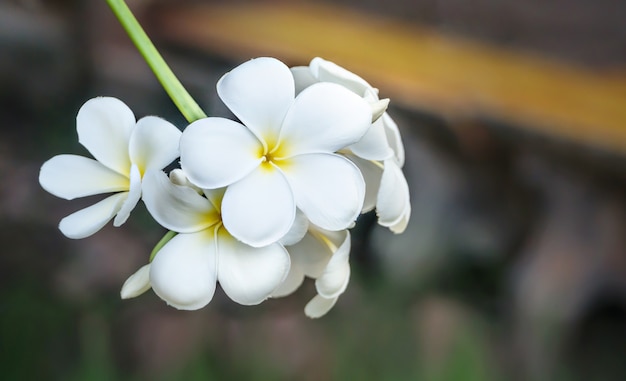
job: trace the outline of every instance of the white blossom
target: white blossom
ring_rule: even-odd
[[[114,193],[96,204],[76,212],[62,219],[59,225],[60,230],[69,238],[84,238],[95,233],[114,217],[114,226],[120,226],[125,222],[141,197],[141,180],[146,171],[152,169],[162,169],[179,156],[178,143],[181,132],[174,126],[165,120],[151,116],[145,117],[136,122],[133,112],[119,99],[108,97],[99,97],[87,101],[79,110],[76,121],[79,141],[93,156],[96,160],[81,156],[67,154],[55,156],[43,164],[39,177],[40,184],[47,191],[56,196],[70,200],[74,198],[106,193]]]
[[[226,188],[221,207],[223,224],[233,237],[252,246],[261,247],[277,241],[291,230],[297,209],[301,210],[311,222],[327,230],[340,231],[352,224],[362,209],[365,191],[365,186],[361,173],[353,163],[335,152],[359,141],[371,125],[371,108],[364,99],[336,84],[322,83],[311,86],[295,97],[294,79],[289,70],[282,62],[271,58],[259,58],[244,63],[222,77],[217,86],[219,96],[242,123],[222,118],[209,118],[198,120],[186,128],[181,139],[181,166],[193,184],[205,189]]]
[[[154,219],[169,230],[179,233],[164,245],[157,253],[149,267],[149,281],[154,292],[169,304],[179,309],[192,310],[202,308],[210,302],[214,294],[217,281],[231,299],[240,304],[251,305],[260,303],[267,298],[285,278],[289,270],[290,260],[289,255],[281,243],[274,243],[258,248],[252,247],[233,238],[223,226],[221,214],[224,190],[204,190],[202,195],[192,187],[175,184],[161,171],[150,171],[145,175],[143,200]],[[176,182],[186,183],[179,171],[176,175]]]
[[[401,169],[404,164],[405,155],[399,131],[397,125],[385,110],[388,100],[379,100],[378,91],[362,78],[351,72],[329,61],[318,57],[313,59],[308,67],[295,67],[291,69],[294,77],[297,91],[303,91],[318,83],[334,83],[342,86],[365,99],[372,107],[374,118],[366,134],[357,142],[341,151],[360,168],[366,183],[366,193],[362,212],[367,212],[376,208],[379,224],[388,228],[395,233],[402,233],[407,226],[411,210],[408,185]]]
[[[349,256],[351,245],[349,230],[335,231],[328,231],[309,224],[307,234],[298,242],[290,246],[286,246],[291,258],[291,266],[289,274],[282,284],[272,293],[272,297],[282,297],[293,293],[303,282],[306,276],[315,279],[315,285],[317,294],[305,307],[305,314],[312,318],[317,318],[326,314],[334,305],[339,297],[347,287],[350,276]]]
[[[350,229],[360,214],[375,209],[379,223],[397,234],[403,232],[408,224],[411,210],[408,185],[401,168],[404,164],[404,150],[398,127],[386,111],[389,100],[379,98],[377,89],[358,76],[329,61],[315,57],[307,67],[290,68],[276,59],[264,57],[247,61],[221,77],[217,85],[218,95],[238,120],[210,117],[194,121],[182,132],[169,122],[152,115],[137,121],[129,107],[114,97],[98,97],[85,102],[75,118],[78,140],[94,158],[70,154],[58,155],[43,163],[39,176],[40,185],[51,194],[68,200],[102,194],[103,199],[62,219],[58,227],[66,237],[77,239],[91,236],[112,220],[115,227],[123,225],[139,201],[143,200],[151,216],[169,232],[153,251],[150,262],[140,268],[126,280],[120,291],[121,299],[134,298],[151,289],[169,305],[181,310],[197,310],[209,304],[219,283],[227,296],[241,305],[256,305],[271,297],[282,297],[293,293],[307,277],[314,279],[316,294],[305,306],[305,314],[313,319],[326,315],[347,288],[351,272],[349,258],[351,243]],[[167,174],[162,170],[180,157],[180,167]]]

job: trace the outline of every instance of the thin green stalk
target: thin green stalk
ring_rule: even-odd
[[[177,235],[177,233],[172,231],[168,231],[155,246],[152,251],[149,258],[149,262],[153,262],[152,261],[160,249],[167,243],[175,236]]]
[[[206,118],[206,115],[180,82],[166,63],[126,4],[123,0],[107,0],[108,4],[144,59],[148,64],[159,81],[172,100],[189,123],[199,119]],[[149,260],[151,262],[159,250],[178,233],[169,230],[152,250]]]
[[[160,82],[170,97],[186,119],[190,122],[206,117],[206,115],[186,90],[168,66],[140,25],[126,4],[123,0],[107,0],[108,4],[131,39]]]

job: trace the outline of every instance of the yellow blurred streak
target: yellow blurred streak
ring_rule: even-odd
[[[312,57],[319,56],[331,60],[362,76],[381,91],[381,97],[390,97],[393,103],[414,110],[432,112],[445,117],[466,119],[483,118],[535,130],[542,133],[621,154],[626,153],[626,78],[608,73],[602,73],[524,52],[506,50],[475,41],[447,36],[395,20],[336,6],[293,2],[258,2],[232,5],[204,4],[163,9],[156,14],[156,24],[153,33],[178,45],[239,60],[260,56],[274,56],[292,65],[306,65]]]

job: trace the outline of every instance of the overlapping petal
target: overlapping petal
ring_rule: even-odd
[[[217,273],[217,252],[214,229],[208,229],[197,233],[185,234],[178,234],[162,247],[155,257],[150,266],[150,279],[154,292],[171,306],[184,310],[195,310],[206,306],[211,300],[216,289]]]
[[[69,238],[75,239],[79,239],[87,237],[93,234],[99,230],[113,218],[121,208],[124,201],[128,197],[128,192],[121,192],[108,197],[93,205],[78,211],[64,218],[60,221],[59,228],[63,234]]]
[[[311,72],[310,68],[307,66],[298,66],[290,68],[292,74],[294,78],[295,86],[295,91],[296,95],[306,88],[318,82]]]
[[[394,153],[388,144],[384,125],[382,119],[380,118],[374,122],[367,131],[365,135],[357,142],[348,148],[356,155],[367,160],[376,160],[381,161],[391,157]]]
[[[410,217],[411,209],[410,205],[408,205],[408,206],[403,214],[401,218],[394,223],[389,226],[389,230],[396,234],[400,234],[404,232],[406,229],[408,225]]]
[[[271,164],[263,164],[241,180],[229,186],[225,192],[221,207],[224,226],[237,239],[249,245],[256,247],[265,246],[279,240],[288,233],[294,221],[296,210],[295,199],[288,181],[280,170]]]
[[[285,117],[281,131],[279,143],[282,148],[286,150],[285,156],[290,156],[308,153],[333,152],[355,143],[361,139],[371,124],[371,109],[368,103],[360,97],[346,89],[338,85],[330,83],[317,83],[307,88],[300,93]]]
[[[190,233],[203,230],[219,222],[219,213],[208,199],[204,198],[192,188],[185,186],[173,184],[162,171],[148,171],[144,177],[143,182],[143,200],[152,217],[160,224],[170,230],[182,233]]]
[[[39,182],[44,189],[55,196],[70,200],[75,198],[104,193],[127,190],[129,186],[129,179],[122,175],[108,168],[97,161],[92,159],[76,155],[58,155],[45,162],[41,168],[39,176]]]
[[[202,191],[207,199],[211,202],[216,211],[221,211],[221,206],[224,195],[225,192],[227,188],[219,188],[217,189],[203,189]]]
[[[141,198],[141,175],[138,167],[134,164],[132,164],[130,172],[130,185],[128,189],[127,196],[122,206],[115,217],[113,224],[116,227],[118,227],[125,223],[129,216],[131,212],[135,207]]]
[[[344,292],[348,284],[350,273],[349,261],[350,243],[350,235],[347,230],[339,231],[328,231],[315,226],[311,225],[308,232],[302,240],[295,245],[287,247],[291,258],[291,266],[289,275],[281,285],[271,296],[276,297],[286,296],[296,290],[301,284],[306,276],[316,279],[316,287],[318,294],[305,308],[305,313],[310,317],[319,317],[327,313],[335,303],[340,294]]]
[[[330,61],[325,60],[319,57],[315,57],[310,63],[310,68],[315,77],[322,82],[329,82],[336,83],[345,87],[358,95],[363,96],[366,89],[371,88],[371,86],[363,78]]]
[[[307,277],[316,278],[321,276],[332,254],[332,252],[328,245],[318,236],[309,233],[299,242],[297,244],[287,247],[292,263],[292,267],[298,267]]]
[[[280,243],[286,246],[295,244],[301,241],[307,232],[309,226],[309,222],[305,214],[300,211],[301,210],[296,210],[296,213],[294,221],[290,229],[287,234],[280,239]]]
[[[153,116],[148,116],[139,120],[132,132],[129,143],[129,153],[132,163],[136,165],[142,175],[148,170],[161,170],[175,160],[179,155],[179,143],[181,132],[176,126],[161,118]]]
[[[363,178],[357,167],[344,157],[334,154],[309,154],[295,156],[289,160],[289,165],[283,170],[294,192],[297,206],[302,210],[312,223],[328,230],[343,230],[352,224],[362,209],[365,191],[365,186]]]
[[[202,188],[214,189],[229,185],[241,179],[257,167],[262,161],[263,148],[261,143],[249,129],[239,123],[223,118],[205,118],[192,123],[184,131],[180,140],[181,160],[181,166],[191,182]]]
[[[133,112],[120,100],[110,97],[99,97],[88,100],[80,109],[77,116],[77,129],[79,141],[93,156],[97,160],[109,168],[119,173],[127,176],[131,165],[128,150],[130,136],[136,121]]]
[[[317,294],[305,307],[305,315],[311,318],[319,318],[325,315],[335,304],[338,298],[332,298],[328,299],[323,297]]]
[[[366,188],[362,213],[365,213],[374,209],[376,205],[383,169],[383,165],[376,161],[372,161],[363,159],[348,152],[345,156],[351,160],[359,169],[364,179],[366,186]]]
[[[328,299],[337,297],[344,292],[348,284],[350,275],[349,255],[351,246],[350,236],[349,231],[345,230],[340,232],[330,232],[326,233],[326,237],[333,240],[333,244],[337,247],[322,273],[317,279],[315,284],[319,295]],[[331,234],[337,236],[332,238]]]
[[[284,297],[289,295],[296,291],[300,287],[304,281],[305,275],[301,269],[292,263],[289,272],[287,276],[279,286],[271,293],[270,297],[275,298]]]
[[[294,80],[288,67],[277,59],[265,57],[261,57],[245,62],[222,77],[217,85],[217,92],[221,99],[236,116],[261,139],[271,136],[277,136],[284,117],[294,98]]]
[[[384,169],[377,198],[377,204],[376,208],[379,222],[382,226],[390,227],[395,226],[392,230],[396,233],[401,233],[407,225],[410,212],[410,198],[408,184],[400,168],[392,158],[384,162]]]
[[[232,300],[243,305],[253,305],[258,304],[267,299],[274,290],[280,285],[287,275],[290,267],[289,254],[282,245],[276,243],[260,248],[253,248],[238,241],[229,234],[224,229],[220,229],[217,240],[218,242],[219,258],[218,279],[224,291]]]
[[[385,131],[387,135],[387,140],[389,143],[391,149],[393,150],[397,164],[401,169],[404,165],[405,159],[405,153],[402,141],[398,127],[394,120],[386,113],[381,117],[383,123],[385,127]]]

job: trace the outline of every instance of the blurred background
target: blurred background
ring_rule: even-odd
[[[164,232],[140,207],[122,229],[107,227],[89,239],[67,240],[57,229],[58,220],[99,198],[67,201],[50,196],[39,187],[37,177],[42,162],[59,153],[89,154],[76,141],[75,114],[90,97],[105,95],[121,98],[140,117],[155,113],[184,128],[183,119],[129,41],[104,1],[54,0],[2,0],[0,4],[0,290],[0,373],[5,380],[423,380],[431,381],[550,380],[625,380],[626,376],[626,28],[626,3],[615,0],[424,0],[288,2],[136,0],[128,2],[180,79],[209,115],[226,114],[213,86],[222,74],[250,57],[272,55],[291,65],[305,65],[318,54],[363,76],[392,102],[389,111],[403,133],[407,159],[404,171],[411,187],[413,212],[407,232],[396,236],[376,225],[375,215],[363,215],[353,235],[352,279],[346,292],[327,316],[315,321],[304,317],[303,307],[315,292],[310,281],[293,295],[250,308],[234,304],[219,289],[209,306],[197,312],[179,312],[167,306],[151,292],[129,302],[118,299],[122,283],[143,263]]]

